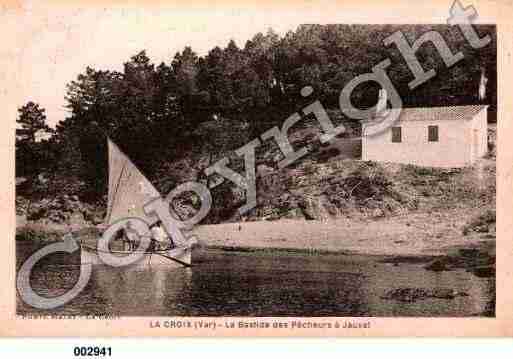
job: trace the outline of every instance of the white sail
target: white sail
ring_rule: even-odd
[[[159,197],[159,193],[149,181],[119,148],[108,138],[109,174],[108,201],[106,223],[109,225],[121,219],[129,217],[137,217],[144,220],[149,224],[153,224],[158,219],[154,216],[147,216],[144,211],[143,206],[149,202]]]
[[[108,138],[109,174],[108,201],[106,224],[110,225],[119,220],[131,217],[135,217],[144,220],[149,226],[158,221],[158,217],[155,215],[148,216],[144,210],[144,206],[148,203],[160,197],[159,193],[151,183],[119,148]],[[191,255],[189,245],[179,229],[173,227],[168,233],[171,236],[170,241],[180,248],[171,248],[168,252],[157,254],[161,260],[175,262],[184,265],[190,265],[191,261]],[[169,207],[172,217],[175,213]]]

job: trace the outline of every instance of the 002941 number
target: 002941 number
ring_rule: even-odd
[[[86,347],[74,347],[73,352],[74,356],[78,357],[87,356],[111,356],[112,352],[111,347],[103,347],[90,346]]]

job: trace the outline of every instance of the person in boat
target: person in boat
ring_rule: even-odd
[[[152,244],[149,246],[153,246],[154,250],[164,249],[170,247],[171,243],[171,242],[165,230],[162,225],[161,221],[157,221],[150,229],[151,229],[151,238]]]
[[[127,248],[128,246],[128,251],[133,251],[138,247],[139,237],[137,231],[133,228],[132,223],[131,221],[128,221],[125,228],[124,229],[124,234],[123,239],[126,244]]]
[[[110,242],[109,245],[109,250],[126,250],[125,245],[125,237],[124,232],[125,234],[125,229],[124,227],[115,232],[114,239],[111,244]]]

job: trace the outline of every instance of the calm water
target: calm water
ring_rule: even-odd
[[[79,296],[61,308],[45,312],[29,307],[18,298],[18,313],[82,315],[103,314],[126,316],[464,316],[481,315],[494,298],[495,278],[479,278],[463,270],[444,272],[433,272],[423,269],[424,263],[402,263],[398,265],[383,262],[383,258],[367,256],[278,254],[227,252],[197,249],[193,256],[194,267],[165,270],[153,269],[141,271],[100,267],[95,267],[89,284]],[[54,296],[73,286],[79,275],[79,258],[63,254],[42,262],[35,270],[31,279],[33,288],[42,295]],[[450,299],[425,299],[410,304],[381,298],[388,290],[405,287],[436,288],[448,288],[464,292],[469,295]],[[29,243],[17,243],[18,265],[35,250],[34,245]]]

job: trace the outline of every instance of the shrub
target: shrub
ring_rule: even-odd
[[[40,241],[40,242],[44,241],[47,242],[58,241],[62,239],[63,233],[56,231],[45,231],[33,228],[23,227],[25,228],[17,229],[16,234],[16,241],[30,241],[35,242]]]

